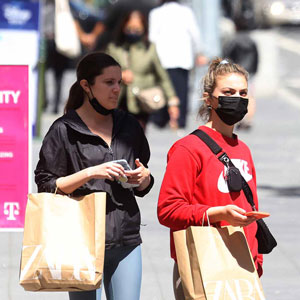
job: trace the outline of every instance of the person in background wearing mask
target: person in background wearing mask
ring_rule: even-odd
[[[154,180],[147,166],[150,156],[150,149],[143,130],[135,118],[123,111],[117,109],[118,99],[122,77],[120,65],[109,55],[99,52],[92,52],[81,59],[76,70],[77,79],[70,89],[70,94],[65,109],[65,114],[53,123],[44,139],[40,154],[40,158],[35,171],[35,180],[38,187],[38,192],[55,192],[56,188],[60,194],[70,194],[75,197],[79,197],[95,192],[106,192],[106,224],[105,253],[103,279],[107,300],[140,300],[141,277],[142,273],[140,224],[141,218],[136,196],[143,197],[151,190]],[[92,300],[101,299],[101,289],[92,291],[76,292],[69,292],[69,300]],[[121,164],[114,161],[125,158],[132,170],[126,172]],[[132,184],[124,186],[120,179],[126,175],[128,180],[126,184]]]
[[[128,111],[136,117],[145,130],[149,117],[149,113],[145,112],[139,104],[137,97],[133,94],[133,87],[137,87],[140,89],[144,89],[159,85],[162,88],[167,99],[168,111],[170,118],[170,123],[171,127],[176,127],[179,114],[179,100],[177,96],[167,73],[162,66],[156,51],[155,45],[149,42],[148,37],[148,30],[147,19],[143,13],[139,10],[135,10],[127,13],[116,28],[114,40],[108,44],[106,52],[116,59],[120,64],[122,68],[122,75],[123,87],[121,93],[119,107],[124,110]]]
[[[176,0],[161,0],[161,6],[151,10],[149,16],[149,38],[151,42],[155,43],[159,57],[163,67],[167,70],[175,89],[176,93],[180,100],[180,115],[178,121],[178,126],[182,131],[186,126],[188,107],[188,94],[189,72],[195,65],[201,66],[207,63],[207,59],[203,54],[203,47],[198,26],[197,21],[193,12],[189,7],[181,4]],[[168,115],[165,108],[154,114],[151,118],[156,125],[163,127],[168,121]]]
[[[168,162],[161,188],[158,203],[158,218],[161,224],[171,228],[171,256],[175,260],[173,277],[174,289],[176,300],[184,300],[182,287],[179,276],[172,231],[184,229],[190,226],[196,226],[207,225],[207,214],[211,224],[239,226],[243,227],[259,276],[262,276],[262,255],[258,253],[258,243],[256,237],[257,225],[254,218],[245,216],[245,211],[253,211],[243,191],[237,192],[229,191],[224,166],[206,144],[195,135],[190,134],[176,142],[171,148],[168,154]],[[255,169],[249,148],[233,133],[234,125],[246,116],[248,103],[248,73],[244,68],[227,60],[217,58],[212,61],[204,78],[203,94],[204,102],[198,113],[208,122],[198,128],[207,134],[217,143],[233,162],[247,182],[252,191],[255,204],[258,208],[258,202],[256,188],[256,176]]]

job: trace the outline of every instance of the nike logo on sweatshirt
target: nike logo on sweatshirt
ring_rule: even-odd
[[[240,171],[242,175],[247,182],[251,180],[252,179],[252,175],[249,173],[248,162],[244,160],[238,159],[231,159],[233,163]],[[229,193],[228,187],[226,182],[225,179],[226,174],[227,170],[227,166],[226,168],[225,165],[218,179],[218,190],[223,193]]]

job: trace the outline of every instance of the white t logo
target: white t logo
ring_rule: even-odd
[[[7,220],[12,221],[16,220],[15,215],[19,215],[19,203],[15,202],[5,202],[4,205],[4,215],[8,215]]]

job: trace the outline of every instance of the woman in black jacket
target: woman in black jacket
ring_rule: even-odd
[[[84,57],[79,63],[77,69],[77,80],[71,88],[68,101],[65,108],[65,114],[54,122],[44,140],[40,153],[40,158],[35,173],[35,178],[39,192],[54,192],[56,187],[60,193],[80,196],[95,192],[103,191],[107,192],[106,231],[106,247],[104,267],[104,283],[107,299],[139,299],[141,282],[141,260],[140,213],[135,196],[143,196],[149,192],[154,181],[147,166],[150,156],[149,146],[143,130],[137,121],[127,113],[117,109],[121,80],[121,67],[110,55],[98,52],[94,52]],[[96,299],[96,291],[88,292],[69,292],[70,299]],[[126,159],[132,170],[127,172],[119,163],[112,162],[119,159]],[[126,175],[127,185],[121,182]]]

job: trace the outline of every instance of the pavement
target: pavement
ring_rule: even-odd
[[[300,124],[299,107],[286,99],[285,94],[276,94],[277,80],[269,70],[271,55],[268,51],[257,77],[258,81],[256,90],[257,108],[253,128],[248,131],[237,131],[238,137],[248,144],[252,152],[257,174],[258,193],[261,211],[268,211],[271,215],[266,221],[277,240],[278,245],[271,254],[265,255],[264,266],[264,273],[261,279],[267,300],[297,300],[300,296],[300,262],[297,257],[300,250],[300,241],[299,236],[300,220],[299,216],[300,206],[300,173],[299,169],[300,159],[298,155],[300,143],[299,132]],[[142,216],[142,223],[141,232],[143,240],[142,248],[143,258],[143,272],[141,300],[169,300],[174,299],[172,288],[172,271],[173,263],[169,254],[169,230],[158,223],[156,215],[156,208],[159,191],[166,164],[166,154],[170,147],[179,137],[178,133],[167,129],[161,130],[150,124],[147,135],[151,149],[151,158],[149,166],[155,178],[155,184],[151,192],[145,197],[138,200]],[[22,233],[0,233],[1,246],[0,251],[0,300],[23,300],[32,299],[47,300],[53,299],[58,300],[69,299],[66,293],[57,293],[42,292],[38,293],[26,292],[18,285],[18,277],[22,240]],[[199,103],[196,91],[191,97],[191,106],[188,125],[183,134],[188,134],[203,122],[197,117],[197,108]],[[37,162],[41,139],[33,140],[32,154],[33,160],[32,165],[34,170]],[[43,115],[42,137],[50,125],[57,116],[47,113]],[[268,81],[261,82],[262,74],[267,74]],[[262,34],[257,36],[258,41],[268,38]],[[36,190],[34,185],[32,191]]]

